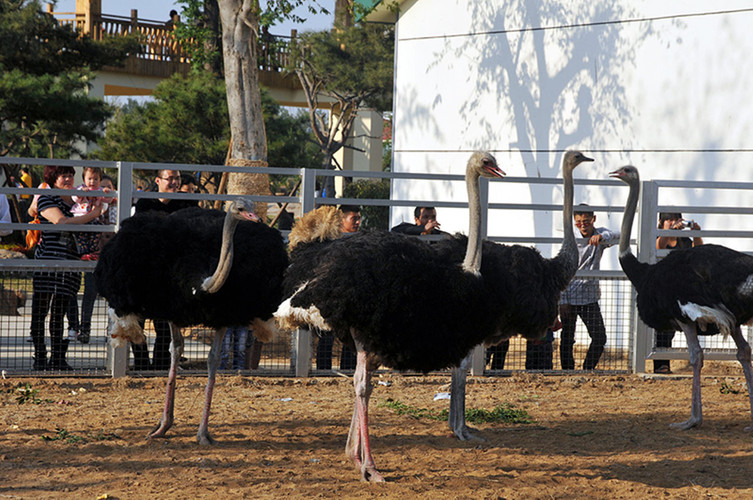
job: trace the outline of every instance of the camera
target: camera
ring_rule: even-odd
[[[695,225],[695,221],[693,220],[683,220],[682,223],[682,227],[685,228],[691,228]]]

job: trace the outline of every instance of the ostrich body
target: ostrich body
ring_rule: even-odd
[[[216,330],[208,358],[208,377],[204,410],[197,437],[200,444],[214,443],[208,431],[208,421],[216,372],[219,365],[222,338],[228,326],[252,325],[255,335],[264,342],[271,339],[273,328],[270,319],[282,297],[282,276],[288,261],[282,237],[278,231],[258,222],[258,217],[247,209],[253,204],[240,198],[231,204],[227,214],[221,211],[189,208],[169,214],[153,211],[138,214],[126,220],[117,234],[102,250],[95,272],[97,290],[108,300],[113,318],[111,332],[112,338],[142,343],[146,340],[139,322],[144,318],[162,319],[169,322],[171,335],[171,358],[164,411],[160,423],[147,437],[163,437],[172,424],[177,365],[184,348],[180,327],[203,325]]]
[[[619,260],[622,268],[637,291],[637,305],[640,317],[649,326],[657,330],[682,330],[686,336],[693,373],[691,415],[687,421],[671,424],[673,428],[688,429],[702,424],[701,384],[700,375],[703,364],[703,353],[697,336],[721,333],[732,336],[737,347],[737,357],[743,368],[749,393],[749,401],[753,417],[753,371],[751,367],[751,348],[742,334],[741,326],[753,320],[753,257],[722,246],[710,244],[673,251],[656,264],[640,263],[630,250],[629,239],[640,190],[639,170],[632,166],[625,166],[609,174],[628,184],[630,188],[621,229]],[[753,430],[752,425],[745,427],[746,431]]]
[[[577,151],[568,151],[563,157],[563,218],[564,240],[559,252],[554,258],[544,259],[535,248],[517,245],[502,245],[484,241],[481,271],[484,276],[494,279],[493,284],[497,289],[496,295],[503,299],[497,304],[498,324],[494,334],[484,339],[486,345],[495,345],[518,334],[530,339],[542,339],[557,317],[560,295],[570,282],[577,270],[579,256],[572,226],[573,198],[574,194],[573,171],[580,163],[594,161]],[[462,441],[477,438],[465,424],[465,395],[467,371],[470,360],[469,355],[452,373],[449,424],[455,436]]]
[[[401,234],[382,232],[360,233],[327,242],[299,243],[291,255],[292,264],[286,273],[285,286],[287,299],[275,314],[283,325],[289,327],[311,327],[332,332],[345,343],[352,346],[357,354],[357,364],[354,375],[355,406],[345,451],[360,470],[364,481],[384,481],[372,458],[368,430],[368,411],[372,372],[382,364],[400,370],[430,371],[458,364],[473,347],[494,331],[496,320],[488,311],[493,311],[496,302],[493,285],[481,273],[480,205],[478,186],[480,176],[501,178],[504,174],[490,154],[478,152],[472,155],[467,165],[466,174],[471,221],[466,253],[462,266],[449,252],[439,252],[430,244]]]

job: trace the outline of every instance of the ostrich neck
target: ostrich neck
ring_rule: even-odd
[[[577,270],[579,257],[573,226],[574,181],[572,168],[566,167],[563,170],[563,188],[564,192],[563,201],[563,228],[564,234],[562,246],[556,258],[562,267],[562,277],[565,282],[565,287],[569,283]]]
[[[629,184],[629,192],[622,221],[619,245],[619,256],[621,257],[631,253],[630,248],[630,236],[638,202],[639,194],[639,185],[636,181]]]
[[[229,211],[225,218],[223,226],[221,252],[217,267],[213,275],[206,279],[202,285],[202,289],[208,293],[216,293],[224,284],[232,266],[233,256],[233,237],[238,221]]]
[[[467,247],[465,258],[463,264],[463,270],[475,274],[479,274],[481,266],[482,240],[481,237],[481,212],[479,188],[479,181],[480,175],[475,171],[468,171],[466,175],[466,180],[468,196],[470,222],[469,223],[469,231]]]

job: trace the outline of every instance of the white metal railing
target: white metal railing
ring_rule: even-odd
[[[302,183],[297,196],[248,196],[256,202],[277,203],[300,203],[304,214],[319,205],[352,204],[364,206],[411,207],[428,205],[440,208],[466,208],[466,202],[432,199],[399,199],[321,198],[316,191],[317,178],[326,176],[384,179],[401,179],[464,182],[464,176],[456,174],[332,171],[295,168],[245,167],[179,164],[16,158],[4,157],[0,162],[9,165],[60,165],[78,167],[90,166],[117,170],[117,194],[119,207],[130,207],[139,198],[170,198],[200,200],[233,200],[235,195],[193,194],[172,194],[137,191],[134,187],[134,171],[168,169],[181,171],[238,172],[298,176]],[[643,181],[641,202],[638,208],[637,255],[641,261],[654,262],[665,253],[655,249],[656,237],[662,235],[688,235],[688,231],[666,231],[657,229],[658,213],[666,211],[692,213],[694,218],[728,217],[716,227],[702,230],[699,235],[715,239],[724,238],[730,247],[744,249],[753,231],[726,229],[735,225],[733,218],[753,215],[753,207],[712,204],[705,206],[670,204],[665,201],[675,199],[670,195],[678,190],[737,190],[746,193],[742,198],[753,199],[753,183],[690,182],[653,180]],[[686,350],[655,351],[652,332],[638,318],[632,306],[632,314],[619,320],[632,334],[631,361],[634,372],[644,372],[646,359],[688,359]],[[487,234],[486,221],[489,212],[500,211],[531,212],[539,211],[558,212],[563,208],[557,204],[525,203],[506,203],[489,199],[488,181],[482,181],[483,233]],[[38,229],[44,231],[91,231],[116,232],[120,222],[130,215],[130,211],[120,209],[116,226],[67,225],[59,228],[49,224],[44,225],[16,223],[0,225],[13,230]],[[514,235],[503,236],[488,233],[489,240],[505,243],[555,245],[561,242],[563,236],[554,234]],[[576,179],[576,185],[597,186],[606,189],[617,189],[621,195],[607,196],[606,199],[623,199],[627,188],[617,180]],[[75,194],[71,190],[1,187],[0,194]],[[562,179],[506,177],[504,183],[559,187]],[[33,261],[37,267],[74,266],[83,270],[92,270],[96,263],[75,261]],[[707,359],[735,359],[729,346],[707,344]],[[625,279],[622,271],[600,271],[588,273],[578,272],[579,276],[601,279]],[[610,203],[605,205],[591,205],[591,209],[600,213],[622,214],[623,205]],[[28,267],[30,263],[3,261],[3,267]],[[684,345],[684,340],[677,339],[677,345]],[[474,372],[479,373],[479,366],[474,366]],[[298,339],[302,346],[306,341]]]

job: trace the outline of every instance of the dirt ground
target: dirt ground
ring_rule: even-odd
[[[165,379],[0,379],[0,498],[162,498],[466,498],[471,499],[516,498],[751,498],[753,490],[753,436],[742,429],[751,422],[747,394],[739,365],[711,367],[703,380],[704,426],[688,431],[670,430],[667,424],[688,418],[691,381],[686,371],[667,377],[592,374],[556,376],[522,374],[504,378],[470,377],[467,407],[491,409],[506,402],[527,411],[535,424],[496,423],[476,425],[486,442],[465,443],[451,439],[446,422],[400,414],[383,403],[391,399],[418,408],[436,410],[448,407],[448,400],[434,400],[435,394],[448,390],[449,376],[418,377],[387,373],[376,379],[370,413],[374,458],[387,483],[365,485],[343,452],[352,409],[351,380],[339,377],[308,379],[220,376],[215,393],[211,430],[219,445],[202,447],[194,441],[203,401],[204,378],[179,378],[174,426],[166,439],[143,439],[160,417]]]

